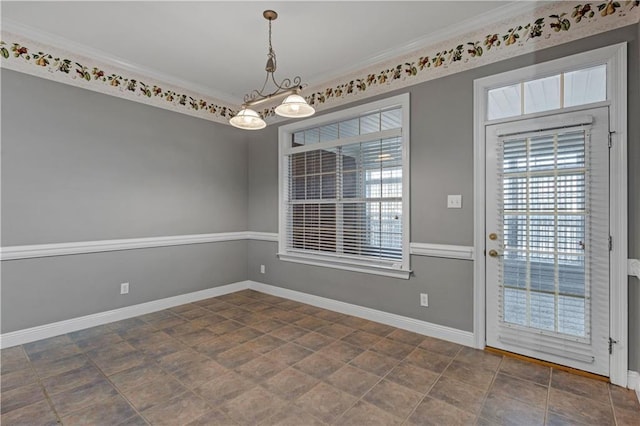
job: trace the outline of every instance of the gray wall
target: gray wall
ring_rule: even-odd
[[[277,232],[277,125],[252,133],[2,69],[2,246],[248,230]],[[2,262],[2,333],[239,281],[250,279],[399,314],[465,330],[472,331],[472,262],[412,256],[415,276],[406,281],[277,261],[275,243],[251,241],[172,247]],[[640,131],[636,117],[640,115],[639,75],[638,69],[640,26],[636,25],[411,87],[412,125],[412,221],[411,240],[415,242],[473,245],[472,83],[474,79],[623,41],[629,41],[629,257],[640,258]],[[630,279],[630,369],[640,371],[640,284],[635,278]],[[463,210],[446,210],[446,194],[463,194]],[[429,292],[431,306],[426,309],[418,307],[418,292]],[[127,297],[118,295],[119,282],[130,281],[132,291]],[[261,263],[267,266],[267,274],[258,274]]]
[[[630,254],[640,257],[640,145],[637,118],[640,114],[638,90],[638,24],[621,29],[424,83],[395,93],[410,91],[411,95],[411,241],[460,245],[473,245],[473,80],[498,73],[625,41],[629,42],[629,106]],[[411,261],[415,276],[406,281],[283,262],[276,259],[277,243],[249,242],[248,279],[408,316],[438,324],[471,331],[473,326],[472,303],[472,262],[412,256]],[[278,232],[277,206],[278,193],[277,174],[277,128],[273,126],[252,136],[249,151],[249,228],[257,231]],[[640,303],[638,285],[630,285],[630,369],[640,370]],[[462,210],[446,210],[446,194],[463,194]],[[429,292],[429,308],[419,307],[419,292]],[[268,267],[265,275],[258,273],[261,263]],[[370,98],[349,105],[355,105],[377,99]]]
[[[229,126],[213,123],[161,109],[10,71],[2,70],[2,246],[12,245],[190,234],[247,230],[246,166],[247,150],[244,135]]]
[[[247,230],[247,145],[245,135],[228,126],[209,122],[168,111],[3,69],[2,74],[2,246],[239,231]],[[242,241],[2,262],[2,333],[204,289],[246,279],[247,242]],[[120,282],[130,282],[130,295],[119,296]]]

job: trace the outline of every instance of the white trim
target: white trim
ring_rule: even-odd
[[[278,242],[278,233],[264,232],[260,232],[248,231],[246,232],[247,236],[246,239],[252,240],[269,241],[274,242]]]
[[[64,49],[78,55],[118,67],[123,70],[143,76],[147,79],[165,83],[191,91],[200,95],[209,97],[224,103],[233,105],[238,103],[238,99],[231,95],[169,74],[138,64],[106,52],[43,30],[39,29],[8,19],[3,19],[2,26],[3,31],[19,35],[38,43]]]
[[[244,240],[248,239],[265,240],[271,240],[274,234],[242,231],[243,232],[232,232],[154,237],[75,242],[44,244],[13,246],[1,247],[0,258],[3,261],[32,258],[81,254],[137,249],[207,243]]]
[[[100,61],[92,57],[80,55],[75,51],[66,50],[64,46],[60,47],[38,42],[22,35],[8,32],[3,28],[1,34],[3,41],[8,44],[16,43],[28,48],[32,52],[46,52],[54,58],[66,59],[86,68],[87,73],[94,69],[100,70],[105,74],[101,77],[94,75],[78,76],[76,64],[67,72],[60,71],[57,61],[53,60],[43,66],[38,65],[32,55],[11,55],[0,60],[0,67],[34,76],[124,99],[228,125],[228,119],[238,105],[234,103],[229,103],[216,98],[201,94],[195,91],[119,67],[118,62]],[[109,80],[112,75],[116,75],[115,80]],[[145,85],[148,91],[144,91]]]
[[[469,332],[365,307],[282,288],[253,281],[242,281],[226,285],[131,306],[62,321],[7,333],[0,335],[0,349],[23,344],[125,319],[134,317],[196,301],[249,289],[346,314],[351,315],[429,336],[468,346],[473,346],[473,334]]]
[[[368,59],[360,61],[354,65],[333,69],[308,84],[312,86],[321,86],[324,82],[329,81],[364,70],[369,69],[384,62],[391,61],[419,50],[430,48],[434,45],[464,36],[472,32],[482,30],[505,21],[520,17],[527,13],[533,13],[540,5],[535,2],[512,1],[469,19],[462,20],[435,33],[428,34],[398,46],[387,49]]]
[[[467,260],[474,260],[474,247],[470,246],[451,245],[424,243],[416,243],[412,242],[410,245],[410,253],[413,255],[447,258]]]
[[[484,87],[480,80],[474,80],[474,114],[473,118],[474,136],[473,142],[474,174],[474,252],[476,253],[473,276],[474,290],[473,295],[474,347],[478,349],[484,349],[486,341],[486,296],[485,292],[486,286],[485,280],[486,272],[485,236],[486,232],[485,213],[486,173],[486,148],[485,133],[487,112],[486,103],[488,89]]]
[[[249,281],[249,288],[256,291],[296,301],[329,310],[366,319],[428,336],[445,340],[467,346],[473,346],[473,333],[399,315],[361,306],[283,288],[253,281]]]
[[[392,47],[354,65],[349,65],[338,68],[331,68],[329,72],[316,77],[310,85],[321,85],[326,82],[363,69],[372,67],[386,61],[394,59],[421,49],[425,49],[435,44],[463,36],[473,31],[481,30],[491,24],[495,24],[531,13],[540,6],[536,3],[513,1],[468,19],[460,21],[434,34],[429,34],[410,41],[399,46]],[[116,66],[127,71],[145,76],[146,78],[163,82],[192,91],[201,95],[207,96],[229,104],[238,104],[240,100],[230,94],[186,80],[178,76],[167,74],[155,69],[138,64],[109,53],[34,27],[8,19],[3,19],[2,26],[3,31],[21,35],[41,44],[46,44],[56,47],[63,47],[67,50],[86,57]]]
[[[582,68],[607,63],[609,76],[607,90],[610,102],[610,130],[615,132],[610,157],[611,178],[610,183],[610,227],[613,240],[613,249],[611,253],[610,336],[618,342],[614,347],[614,352],[610,359],[610,380],[614,384],[626,387],[627,379],[628,351],[627,336],[628,323],[627,270],[627,115],[627,42],[618,44],[487,77],[474,81],[474,248],[476,253],[485,253],[485,145],[486,107],[485,103],[487,91],[492,88],[573,69]],[[486,339],[485,320],[485,265],[484,256],[474,263],[474,335],[475,347],[484,348]],[[524,117],[514,117],[515,121]]]
[[[382,275],[397,278],[409,279],[411,271],[410,264],[410,93],[405,93],[369,103],[295,122],[279,127],[278,136],[278,189],[279,243],[278,250],[280,260],[360,272]],[[390,262],[384,264],[367,260],[363,255],[362,259],[338,255],[328,256],[310,254],[297,254],[287,248],[287,213],[286,196],[288,192],[288,183],[287,156],[298,150],[292,150],[290,146],[293,134],[298,131],[365,115],[370,112],[388,109],[400,106],[402,113],[402,125],[400,135],[402,139],[402,230],[402,246],[403,259],[397,263]],[[363,136],[358,136],[344,140],[323,142],[313,144],[314,149],[338,146],[345,143],[397,135],[397,131],[387,132],[383,131]]]
[[[126,77],[178,92],[187,91],[186,95],[226,109],[224,114],[207,113],[205,109],[188,108],[176,102],[165,102],[156,97],[150,98],[123,89],[117,90],[107,85],[89,84],[82,79],[70,74],[51,72],[53,68],[34,65],[35,61],[27,61],[30,65],[12,60],[1,61],[10,69],[36,76],[192,116],[228,125],[226,108],[232,115],[239,103],[229,101],[233,96],[128,61],[70,40],[53,35],[16,22],[2,23],[15,31],[16,40],[4,41],[26,43],[32,51],[45,51],[86,64],[89,69],[96,67],[120,74],[120,70],[125,71]],[[458,45],[464,45],[470,40],[484,41],[488,27],[505,37],[504,33],[515,27],[525,27],[537,18],[571,12],[570,6],[565,6],[564,2],[550,2],[540,6],[535,2],[514,1],[509,4],[457,23],[432,35],[421,38],[387,50],[356,65],[335,69],[312,81],[304,93],[322,94],[355,80],[366,80],[368,75],[387,71],[403,64],[417,63],[423,57],[433,57]],[[463,50],[463,60],[448,59],[440,66],[422,68],[415,74],[393,79],[381,84],[367,85],[366,89],[344,92],[314,105],[317,112],[361,99],[386,93],[427,81],[572,41],[637,23],[640,9],[625,4],[618,13],[607,17],[595,16],[572,24],[569,31],[552,32],[546,25],[543,37],[523,37],[509,48],[507,43],[496,44],[485,49],[483,54],[471,56]],[[269,122],[281,121],[281,117],[271,116]],[[3,38],[10,32],[3,28]]]
[[[610,49],[607,72],[613,77],[608,80],[607,92],[611,93],[610,122],[610,131],[614,132],[610,152],[610,232],[613,239],[612,250],[610,254],[610,333],[612,338],[617,341],[611,356],[610,379],[612,383],[626,387],[628,363],[628,282],[627,268],[628,248],[628,203],[627,118],[627,42],[603,49]]]
[[[640,280],[640,260],[638,259],[628,259],[628,275],[630,276],[634,276]]]
[[[633,371],[629,370],[628,372],[627,385],[628,388],[634,390],[638,399],[639,403],[640,401],[640,373],[638,372]]]
[[[411,271],[401,269],[383,265],[369,264],[364,262],[352,261],[348,259],[330,258],[324,259],[320,256],[311,256],[299,255],[288,253],[278,253],[279,260],[283,261],[337,269],[385,276],[393,278],[408,279],[410,278]]]
[[[248,280],[190,293],[148,302],[62,321],[7,333],[0,335],[0,348],[6,348],[56,336],[138,316],[184,304],[243,290],[248,288]]]
[[[58,243],[12,246],[0,247],[0,260],[4,261],[45,257],[84,254],[102,252],[149,248],[244,240],[252,240],[274,242],[278,242],[278,233],[250,231],[184,235],[125,239]],[[410,254],[415,255],[451,258],[469,260],[473,259],[473,247],[467,246],[421,243],[410,242]]]

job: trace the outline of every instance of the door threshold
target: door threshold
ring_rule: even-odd
[[[515,353],[487,346],[486,345],[485,351],[507,357],[513,358],[531,363],[548,367],[573,374],[608,383],[610,382],[610,378],[605,376],[600,375],[577,369],[553,363]]]

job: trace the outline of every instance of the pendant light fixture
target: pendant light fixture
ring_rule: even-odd
[[[269,22],[269,48],[265,70],[267,74],[262,88],[245,95],[241,110],[229,121],[232,126],[248,130],[257,130],[266,127],[266,123],[252,107],[271,100],[286,96],[282,104],[275,108],[275,114],[289,118],[298,118],[309,117],[315,113],[315,109],[307,103],[300,93],[303,87],[299,75],[292,79],[286,78],[277,84],[274,74],[277,68],[276,55],[271,42],[271,29],[272,23],[278,16],[274,10],[264,10],[263,15]],[[264,91],[270,80],[276,88],[271,92]]]

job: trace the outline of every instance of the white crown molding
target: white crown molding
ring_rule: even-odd
[[[34,76],[133,101],[228,125],[228,120],[235,112],[237,105],[228,103],[167,82],[151,78],[138,72],[129,71],[112,62],[104,61],[36,41],[22,35],[9,32],[3,29],[1,33],[0,50],[0,65],[4,68]]]
[[[2,19],[2,30],[9,33],[20,35],[40,44],[58,47],[62,47],[66,50],[85,57],[107,64],[112,64],[125,71],[143,76],[148,79],[155,80],[179,87],[206,97],[212,98],[235,106],[239,101],[229,94],[162,72],[127,60],[117,56],[66,38],[8,19]]]
[[[420,243],[416,243],[412,242],[410,245],[410,253],[413,255],[447,258],[467,260],[474,260],[474,248],[471,246],[449,245],[442,244]]]
[[[239,104],[240,100],[230,94],[186,80],[177,76],[164,73],[156,69],[144,66],[109,53],[37,28],[5,18],[2,22],[2,30],[10,33],[17,34],[41,44],[60,47],[85,57],[116,66],[123,70],[143,76],[147,78],[170,84],[232,105]],[[520,15],[537,7],[537,3],[530,1],[511,1],[497,9],[491,10],[472,18],[461,21],[435,34],[431,34],[417,38],[400,46],[387,49],[368,59],[360,62],[356,65],[334,69],[315,78],[313,85],[325,82],[420,49],[444,40],[449,39],[512,17]]]
[[[574,9],[588,4],[571,1],[560,1],[546,4],[536,8],[523,6],[519,15],[489,11],[500,19],[493,20],[486,17],[485,24],[478,29],[446,38],[433,37],[433,44],[370,66],[332,80],[305,88],[307,99],[320,111],[360,99],[364,99],[439,78],[569,42],[640,22],[640,7],[636,7],[631,3],[624,3],[613,13],[602,16],[595,3],[588,3],[593,9],[593,17],[588,14],[580,18],[572,16]],[[532,36],[532,31],[538,19],[543,19],[537,36]],[[493,34],[496,40],[487,44]],[[558,22],[566,20],[563,27]],[[461,55],[455,56],[456,50]]]
[[[325,83],[373,66],[428,47],[433,45],[492,25],[514,17],[520,16],[524,13],[533,11],[539,6],[539,2],[531,1],[510,1],[496,9],[490,10],[474,17],[460,21],[438,32],[419,37],[400,46],[389,48],[355,65],[338,68],[322,75],[309,82],[309,86],[321,86]]]
[[[357,65],[359,70],[322,83],[315,84],[305,89],[306,98],[319,111],[471,69],[636,23],[640,20],[640,7],[635,7],[633,2],[623,2],[610,13],[607,6],[601,12],[598,7],[609,3],[597,4],[560,1],[543,4],[536,8],[538,2],[512,2],[497,10],[490,11],[472,20],[409,43],[403,48],[390,50]],[[3,28],[3,41],[10,44],[0,47],[3,51],[2,66],[13,70],[201,118],[226,124],[238,106],[215,97],[204,96],[196,90],[189,90],[183,86],[195,87],[193,84],[170,84],[167,79],[178,82],[183,81],[156,71],[147,69],[75,43],[71,43],[87,55],[82,55],[41,43],[19,34],[6,33]],[[56,66],[37,64],[27,53],[15,56],[8,50],[16,41],[33,52],[43,51],[85,65],[86,74],[78,78],[74,70],[66,74],[59,72]],[[110,86],[104,77],[92,76],[91,70],[95,67],[108,75],[115,73],[126,82],[135,82],[133,90]],[[260,111],[271,123],[281,121],[274,117],[273,107]],[[139,86],[142,81],[149,88],[162,88],[156,95]],[[103,60],[90,59],[92,52],[101,56]],[[42,37],[43,33],[33,30],[34,37]],[[8,23],[19,32],[21,25]],[[580,8],[584,14],[574,17]],[[590,11],[583,11],[586,6],[593,7]],[[162,78],[152,78],[149,74]]]

